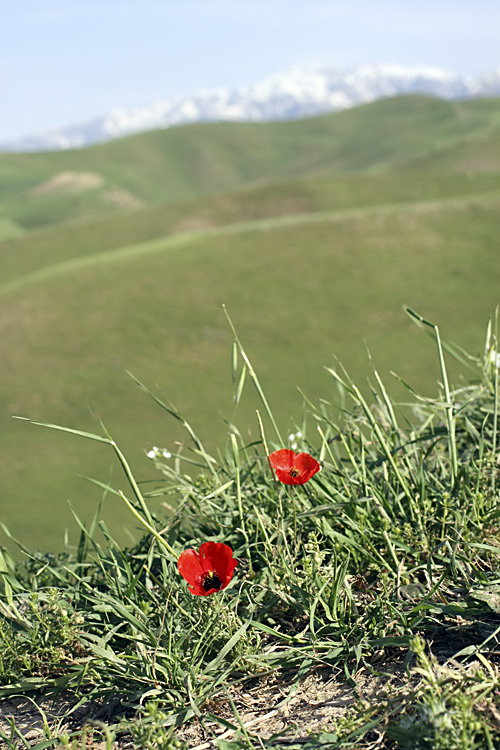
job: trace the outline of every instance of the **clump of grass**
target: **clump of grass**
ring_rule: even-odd
[[[411,640],[411,648],[416,657],[413,683],[388,696],[384,694],[378,702],[359,701],[355,708],[333,723],[337,739],[331,747],[353,748],[362,747],[395,747],[404,750],[454,750],[459,747],[465,750],[477,750],[497,747],[500,727],[498,722],[500,703],[498,691],[499,676],[497,667],[481,655],[479,660],[467,666],[456,664],[442,664],[427,652],[426,643],[421,637],[417,636]]]
[[[425,653],[425,642],[418,637],[412,640],[412,647],[417,656],[418,671],[423,678],[415,694],[411,709],[404,712],[398,722],[389,727],[387,734],[401,746],[410,750],[424,750],[429,747],[438,750],[451,750],[458,747],[471,750],[493,746],[493,736],[498,737],[498,710],[500,706],[498,691],[498,669],[483,657],[475,667],[470,670],[444,667]]]
[[[340,666],[352,682],[360,665],[369,669],[373,655],[402,658],[408,668],[416,655],[423,682],[397,701],[361,708],[338,723],[327,747],[370,747],[375,740],[410,749],[454,747],[466,735],[469,749],[500,741],[497,717],[496,669],[484,655],[495,658],[500,630],[498,562],[498,351],[496,331],[489,325],[483,356],[474,358],[442,344],[437,327],[409,310],[412,318],[434,336],[442,380],[436,398],[424,398],[406,386],[411,401],[402,408],[394,403],[374,368],[369,400],[341,367],[328,369],[340,391],[343,409],[328,402],[310,403],[293,437],[298,449],[317,457],[323,467],[308,483],[292,488],[276,481],[267,457],[286,445],[255,371],[235,331],[233,354],[234,403],[237,408],[246,380],[254,385],[262,402],[254,440],[246,441],[231,419],[226,447],[217,458],[208,454],[194,430],[172,406],[138,383],[171,417],[184,423],[189,443],[181,450],[170,446],[150,452],[159,479],[142,484],[135,479],[125,456],[108,433],[92,434],[56,427],[114,450],[123,467],[127,490],[99,483],[104,493],[116,494],[145,533],[135,546],[122,550],[96,512],[89,525],[81,523],[80,546],[59,556],[34,554],[24,549],[25,561],[15,564],[4,549],[0,564],[0,694],[73,692],[76,702],[120,706],[121,731],[132,732],[139,747],[176,747],[170,728],[192,719],[221,721],[209,709],[215,697],[246,679],[292,669],[298,680],[314,668]],[[176,561],[181,551],[211,539],[229,544],[240,563],[227,589],[209,597],[192,596],[177,571]],[[448,671],[424,653],[424,638],[443,649],[446,657],[481,659],[487,672]],[[472,383],[454,388],[448,383],[446,357],[453,354],[473,376]],[[164,515],[151,511],[151,499],[163,498]],[[254,747],[254,738],[244,730],[240,747]],[[307,740],[309,748],[325,746],[319,734]],[[95,529],[104,532],[105,544],[96,542]]]

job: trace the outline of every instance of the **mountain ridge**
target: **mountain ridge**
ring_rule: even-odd
[[[275,74],[251,86],[196,91],[191,94],[174,96],[134,107],[112,109],[105,115],[86,122],[39,133],[8,143],[0,144],[0,151],[40,151],[79,148],[136,133],[197,122],[258,122],[299,119],[341,110],[402,94],[421,93],[447,100],[469,99],[500,95],[500,67],[486,74],[474,77],[466,76],[440,68],[422,65],[406,66],[393,63],[362,64],[340,71],[320,65],[301,67],[296,66],[282,73]]]
[[[378,174],[396,170],[419,169],[419,160],[426,159],[426,170],[435,169],[437,157],[445,159],[448,171],[462,171],[468,174],[485,171],[493,175],[500,170],[500,99],[486,99],[452,102],[422,95],[409,95],[386,99],[339,112],[299,120],[264,123],[200,123],[137,134],[80,149],[25,154],[7,153],[0,155],[0,196],[5,216],[13,225],[4,230],[8,234],[15,225],[21,230],[30,230],[100,214],[122,213],[142,206],[171,204],[203,195],[226,194],[246,186],[255,187],[308,175],[345,174]]]

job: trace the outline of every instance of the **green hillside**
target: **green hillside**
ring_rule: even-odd
[[[423,392],[434,393],[438,376],[434,347],[407,319],[401,309],[405,303],[441,324],[444,336],[467,348],[474,347],[489,315],[499,302],[497,281],[500,192],[500,108],[498,100],[449,104],[425,97],[405,97],[302,122],[259,125],[201,125],[148,133],[80,151],[0,156],[2,215],[0,225],[0,409],[0,475],[3,491],[2,520],[30,546],[58,549],[65,527],[75,528],[67,502],[72,500],[84,518],[95,509],[101,491],[76,476],[84,473],[104,481],[121,470],[103,446],[36,428],[10,418],[15,414],[95,432],[101,419],[132,460],[137,475],[155,483],[156,477],[144,454],[154,444],[175,452],[185,435],[179,422],[167,418],[124,373],[128,369],[164,398],[176,403],[212,451],[222,443],[226,419],[232,419],[230,351],[232,337],[221,307],[226,304],[262,380],[284,432],[302,417],[301,387],[312,399],[337,395],[323,369],[335,354],[360,379],[367,370],[366,342],[385,380],[390,367]],[[133,524],[112,497],[106,499],[105,519],[120,539]],[[256,438],[255,400],[250,390],[241,403],[237,424]],[[405,391],[394,381],[395,396],[404,399]]]
[[[457,145],[453,145],[415,160],[411,160],[407,166],[411,168],[418,168],[440,173],[447,171],[460,172],[472,175],[473,174],[493,172],[500,173],[500,134],[497,133],[486,138],[480,138]]]
[[[74,527],[66,501],[71,498],[85,518],[94,508],[100,493],[75,475],[82,472],[106,481],[110,470],[121,472],[105,447],[10,420],[12,413],[92,431],[99,430],[95,417],[101,418],[130,456],[138,476],[154,480],[154,472],[141,452],[155,444],[173,451],[184,436],[180,425],[156,408],[124,373],[127,368],[166,399],[174,401],[213,451],[225,430],[223,417],[232,418],[230,360],[231,336],[221,308],[225,302],[253,360],[284,431],[293,427],[291,415],[300,420],[302,402],[295,386],[301,386],[311,398],[336,394],[323,368],[335,353],[357,377],[368,369],[364,340],[385,379],[389,365],[414,385],[434,394],[438,373],[433,345],[406,318],[401,308],[406,303],[441,324],[444,336],[466,347],[476,347],[478,332],[498,301],[497,266],[500,197],[492,195],[466,197],[278,218],[142,243],[47,269],[46,277],[0,294],[2,431],[0,445],[4,521],[29,544],[58,547],[64,526]],[[120,536],[131,521],[111,498],[106,516],[112,531]],[[256,437],[255,403],[249,391],[237,422]]]
[[[35,273],[49,266],[96,254],[125,245],[131,245],[174,234],[203,232],[219,227],[259,219],[281,216],[290,216],[327,211],[339,211],[387,204],[444,199],[500,191],[500,173],[468,174],[441,173],[433,175],[431,180],[425,172],[402,172],[376,175],[351,175],[298,178],[237,191],[138,210],[126,214],[58,227],[13,238],[0,244],[1,270],[0,290],[16,278],[21,279],[28,273]]]
[[[122,213],[148,205],[178,201],[206,194],[237,190],[244,186],[309,175],[366,171],[378,172],[385,171],[457,146],[463,148],[500,134],[500,100],[449,102],[422,96],[409,96],[389,99],[341,112],[300,121],[251,124],[234,123],[200,124],[150,132],[79,150],[45,153],[0,155],[0,198],[5,214],[17,227],[34,228],[104,213]]]

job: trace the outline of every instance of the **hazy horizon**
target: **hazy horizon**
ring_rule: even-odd
[[[319,63],[341,69],[364,63],[393,63],[439,67],[464,75],[486,74],[500,65],[500,6],[490,0],[480,0],[476,3],[425,0],[418,5],[385,0],[375,6],[363,0],[348,3],[313,0],[305,7],[296,0],[244,0],[236,5],[226,0],[145,0],[141,4],[119,0],[73,0],[70,7],[61,0],[21,0],[4,8],[0,64],[4,108],[0,128],[0,141],[8,141],[38,132],[91,120],[114,107],[130,107],[198,90],[250,85],[293,66]]]

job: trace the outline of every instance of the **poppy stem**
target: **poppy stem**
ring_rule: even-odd
[[[293,517],[294,537],[294,543],[295,551],[297,548],[297,517],[295,500],[294,495],[294,487],[293,484],[290,488],[290,492],[292,504]]]
[[[257,408],[256,413],[259,427],[259,431],[262,442],[271,472],[274,482],[276,490],[278,491],[278,483],[274,472],[271,464],[270,455],[264,431],[264,429],[260,413]]]
[[[214,601],[213,606],[217,614],[222,618],[226,625],[228,630],[229,636],[232,637],[233,633],[231,622],[227,612],[227,608],[223,604],[220,598],[216,596],[211,597]]]
[[[249,538],[247,533],[243,509],[241,487],[240,466],[238,445],[235,434],[231,433],[230,437],[232,446],[235,469],[236,491],[236,496],[239,514],[240,518],[241,530],[245,539],[247,547],[249,547]],[[251,574],[253,574],[252,562],[249,555],[249,569]]]

